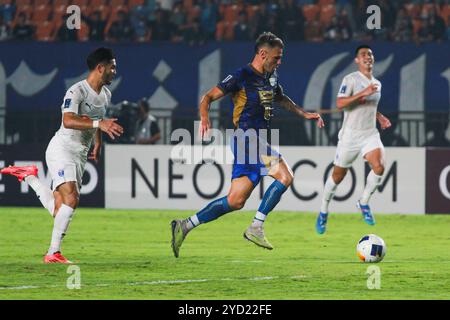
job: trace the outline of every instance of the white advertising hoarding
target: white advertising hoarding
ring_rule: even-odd
[[[191,160],[182,164],[178,157],[174,157],[174,146],[163,146],[107,145],[105,156],[105,204],[107,208],[140,209],[166,209],[199,210],[213,199],[226,195],[229,189],[232,165],[223,160],[230,159],[231,155],[228,146],[223,149],[225,154],[215,153],[216,160],[222,160],[215,164],[202,163],[193,155],[213,153],[202,146],[186,147],[184,155]],[[396,213],[423,214],[425,210],[425,148],[386,148],[386,167],[381,186],[371,199],[372,210],[376,213]],[[283,156],[294,171],[295,176],[293,185],[285,193],[275,210],[306,212],[319,212],[326,173],[330,175],[336,147],[280,147]],[[358,158],[340,186],[330,206],[330,212],[341,212],[348,213],[357,212],[356,203],[363,190],[366,176],[370,169],[363,159]],[[263,191],[269,186],[273,179],[267,176],[255,189],[243,210],[256,210],[260,203]]]

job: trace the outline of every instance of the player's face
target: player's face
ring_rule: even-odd
[[[365,70],[370,70],[373,68],[374,60],[374,56],[372,50],[367,48],[363,48],[359,50],[358,54],[355,59],[355,61],[358,65],[360,69],[361,68]]]
[[[100,71],[102,74],[102,79],[103,83],[108,85],[111,84],[112,80],[116,74],[116,60],[114,59],[109,63],[102,66],[104,67],[101,67]]]
[[[281,60],[283,55],[283,49],[278,47],[273,47],[275,48],[264,48],[262,54],[264,71],[270,73],[274,72],[279,65],[281,64]]]

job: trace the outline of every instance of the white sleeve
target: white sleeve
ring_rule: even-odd
[[[352,95],[353,93],[353,86],[354,82],[352,77],[346,76],[344,78],[340,87],[339,90],[337,97],[348,97]]]
[[[79,108],[80,105],[83,100],[83,96],[80,90],[71,88],[66,92],[66,94],[64,97],[62,108],[62,113],[71,112],[78,114]]]

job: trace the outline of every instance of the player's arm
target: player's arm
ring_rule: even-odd
[[[382,130],[387,129],[387,128],[391,127],[391,123],[389,119],[385,116],[379,112],[377,112],[376,117],[378,121],[380,124]]]
[[[95,162],[99,162],[98,161],[100,154],[102,142],[102,134],[101,130],[97,129],[95,135],[94,146],[92,151],[89,157],[89,159],[94,160]]]
[[[211,127],[209,117],[209,112],[210,104],[215,101],[221,98],[226,94],[220,88],[216,86],[210,90],[201,98],[199,110],[200,122],[200,137],[204,138],[205,132],[206,134]]]
[[[280,106],[286,110],[304,118],[307,119],[317,120],[317,124],[319,128],[325,127],[324,126],[324,122],[320,115],[320,114],[312,112],[308,112],[304,110],[304,109],[293,102],[287,95],[283,93],[281,86],[280,85],[277,94],[276,92],[275,99],[275,103],[276,103]]]
[[[351,106],[355,104],[364,103],[364,101],[366,97],[371,95],[377,91],[378,87],[376,84],[371,84],[366,88],[358,93],[354,95],[346,97],[338,97],[336,101],[336,105],[338,109],[342,110],[343,109]]]
[[[73,112],[63,112],[63,124],[65,128],[79,130],[84,130],[94,128],[98,128],[102,131],[106,133],[114,140],[116,136],[119,137],[123,132],[123,127],[116,123],[117,119],[115,118],[111,119],[93,120],[88,117],[84,116],[80,116]]]

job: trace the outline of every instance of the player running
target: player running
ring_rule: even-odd
[[[281,63],[284,45],[281,39],[269,32],[263,32],[256,41],[255,55],[251,63],[239,69],[234,73],[228,76],[203,96],[200,105],[200,134],[203,138],[210,128],[210,122],[208,112],[210,104],[228,94],[232,96],[233,122],[235,129],[235,134],[231,142],[234,158],[231,187],[227,196],[213,201],[195,215],[183,220],[175,220],[171,222],[172,238],[172,247],[175,257],[179,257],[179,250],[188,232],[201,224],[212,221],[229,212],[241,209],[262,177],[266,175],[273,177],[275,180],[264,194],[261,204],[251,224],[244,233],[244,238],[263,248],[273,249],[272,245],[268,242],[264,234],[263,224],[267,216],[279,202],[282,195],[292,183],[293,179],[292,171],[282,156],[277,153],[259,134],[259,129],[268,129],[268,122],[272,116],[273,103],[305,118],[316,120],[319,127],[323,127],[324,123],[319,114],[306,112],[285,95],[279,83],[276,69]],[[253,130],[257,134],[247,143],[242,143],[246,138],[238,139],[238,132],[246,134]],[[252,150],[258,150],[256,162],[250,159]],[[244,160],[240,159],[239,154],[245,154]]]
[[[10,174],[16,176],[20,182],[24,180],[32,187],[42,204],[54,219],[54,224],[50,247],[44,258],[44,263],[72,263],[61,254],[61,242],[67,231],[68,227],[79,201],[80,189],[85,166],[90,148],[94,140],[94,146],[89,158],[98,162],[102,142],[101,131],[105,132],[113,139],[123,134],[123,128],[114,121],[118,119],[104,119],[106,108],[111,103],[111,92],[104,86],[110,84],[116,73],[116,62],[112,50],[107,48],[99,48],[87,56],[87,64],[90,71],[86,79],[75,84],[67,90],[61,107],[62,113],[62,125],[51,140],[46,151],[46,161],[52,180],[52,190],[40,181],[37,177],[38,171],[36,166],[17,167],[11,166],[1,170],[1,174]]]
[[[355,62],[358,66],[358,71],[351,73],[344,77],[337,98],[337,108],[344,111],[344,118],[339,137],[332,175],[328,177],[324,187],[324,191],[322,203],[316,223],[316,231],[322,235],[326,230],[329,204],[338,186],[357,157],[361,154],[368,162],[372,169],[368,175],[366,185],[362,195],[356,205],[361,211],[365,222],[370,225],[375,225],[375,219],[368,204],[371,196],[380,183],[384,172],[384,147],[380,139],[380,135],[376,127],[377,119],[383,130],[391,126],[390,120],[376,110],[381,96],[381,82],[373,77],[374,54],[368,45],[362,45],[355,50]]]

